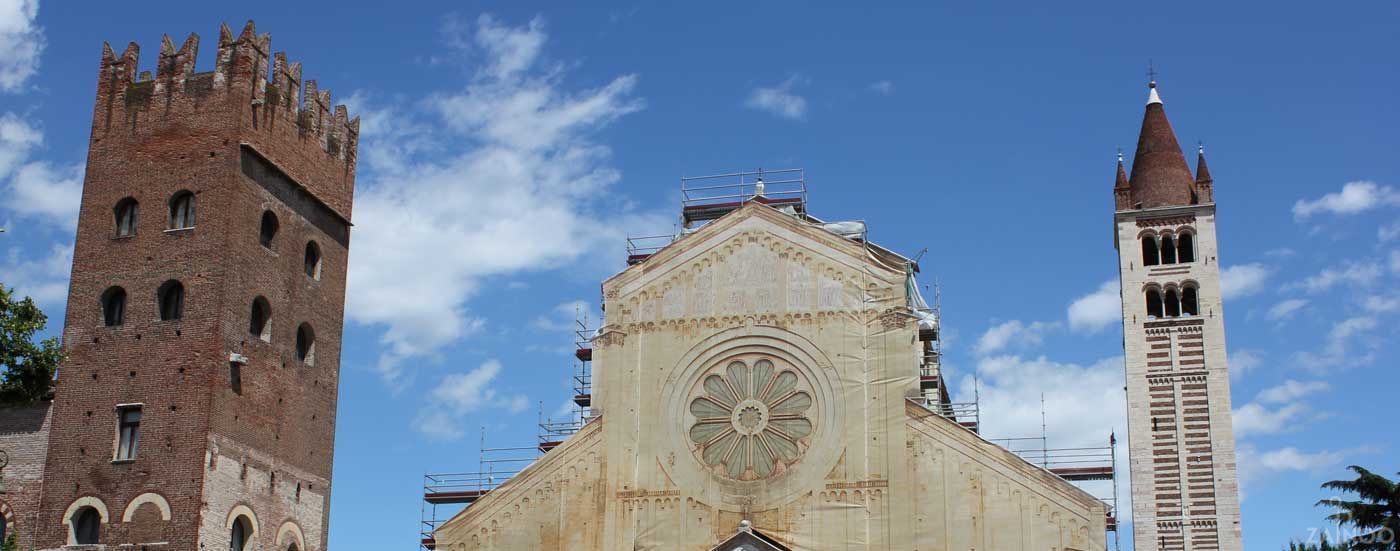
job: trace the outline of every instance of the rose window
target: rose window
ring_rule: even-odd
[[[770,359],[760,358],[750,364],[742,360],[732,361],[723,369],[704,377],[702,395],[693,399],[688,407],[696,419],[688,433],[702,461],[717,472],[733,479],[750,480],[766,478],[796,462],[806,450],[814,426],[807,416],[812,404],[811,394],[799,388],[799,375],[788,369],[778,369]]]

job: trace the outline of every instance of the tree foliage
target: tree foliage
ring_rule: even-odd
[[[1326,518],[1343,525],[1349,525],[1358,531],[1358,535],[1350,539],[1350,549],[1361,551],[1393,551],[1397,549],[1396,537],[1400,534],[1400,484],[1355,465],[1347,467],[1358,476],[1353,480],[1335,480],[1322,484],[1323,488],[1356,495],[1357,499],[1351,500],[1338,497],[1320,500],[1316,505],[1331,507],[1337,511]]]
[[[64,356],[57,337],[35,342],[34,336],[46,326],[47,318],[29,296],[17,301],[13,296],[13,291],[0,284],[0,367],[5,368],[0,380],[0,405],[19,405],[32,403],[49,398],[57,368]]]
[[[1320,542],[1316,543],[1294,541],[1290,542],[1287,551],[1351,551],[1351,549],[1345,542],[1336,544],[1329,542],[1325,533],[1320,536]]]

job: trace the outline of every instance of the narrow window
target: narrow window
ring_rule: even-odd
[[[182,229],[193,228],[195,225],[195,198],[194,194],[188,191],[182,191],[175,194],[170,200],[169,229]]]
[[[124,314],[126,299],[126,292],[120,287],[111,287],[104,292],[102,296],[102,305],[105,325],[111,327],[123,325],[124,320]]]
[[[1176,289],[1167,289],[1164,300],[1165,311],[1166,317],[1180,317],[1180,303]]]
[[[1141,238],[1143,257],[1143,262],[1144,266],[1153,266],[1159,264],[1158,248],[1155,236],[1151,235],[1145,235]]]
[[[229,362],[229,375],[230,389],[236,394],[241,395],[241,363],[233,361]]]
[[[160,288],[158,292],[158,301],[160,312],[160,320],[165,321],[176,320],[181,319],[183,310],[184,291],[183,286],[179,281],[171,280],[164,283]]]
[[[260,239],[260,243],[264,248],[272,249],[272,243],[280,227],[277,217],[271,210],[264,212],[261,220]]]
[[[1199,315],[1198,292],[1197,288],[1190,286],[1182,288],[1181,307],[1184,315],[1193,316]]]
[[[252,532],[250,522],[246,516],[241,515],[235,519],[231,532],[231,540],[230,551],[245,551]]]
[[[1194,262],[1194,236],[1190,233],[1181,233],[1177,241],[1178,249],[1178,260],[1182,263],[1189,263]]]
[[[304,267],[306,275],[315,280],[320,280],[322,259],[321,252],[318,245],[315,241],[309,241],[306,246]]]
[[[74,543],[78,545],[97,545],[99,542],[101,518],[97,510],[92,507],[81,507],[75,512],[73,517],[70,521],[73,527]]]
[[[119,461],[135,460],[139,442],[139,430],[142,412],[140,406],[124,406],[117,409],[118,423],[118,445],[115,459]]]
[[[249,334],[266,342],[270,342],[271,338],[271,312],[270,305],[265,297],[259,296],[254,299],[251,307],[249,327]]]
[[[118,202],[114,209],[115,221],[116,237],[127,237],[135,235],[136,231],[139,213],[139,206],[137,201],[131,197],[127,197]]]
[[[1160,292],[1156,289],[1149,289],[1146,293],[1146,305],[1149,318],[1163,318],[1163,304]]]
[[[1158,430],[1159,426],[1159,421],[1157,417],[1153,417],[1152,420],[1152,429],[1154,432]]]
[[[1164,235],[1160,244],[1161,260],[1161,264],[1172,264],[1176,263],[1176,249],[1172,235]]]
[[[315,336],[314,331],[309,324],[303,323],[298,328],[296,336],[296,356],[298,360],[308,365],[313,365],[315,356]]]

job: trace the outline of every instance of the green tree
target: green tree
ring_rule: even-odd
[[[45,327],[47,318],[31,299],[14,300],[12,290],[0,283],[0,365],[5,369],[0,381],[0,405],[21,405],[47,399],[51,392],[55,373],[64,356],[57,337],[35,342],[34,335]]]
[[[1333,544],[1329,542],[1325,533],[1320,535],[1320,542],[1316,543],[1294,541],[1290,542],[1287,551],[1351,551],[1347,543]]]
[[[1326,518],[1342,525],[1349,525],[1361,533],[1350,540],[1350,548],[1359,551],[1393,551],[1397,549],[1396,537],[1400,534],[1400,485],[1382,476],[1355,465],[1347,468],[1358,475],[1355,480],[1335,480],[1322,484],[1323,488],[1357,495],[1357,500],[1334,498],[1320,500],[1316,505],[1331,507],[1337,511]]]
[[[0,546],[0,551],[19,551],[19,548],[17,540],[17,534],[12,532],[4,542]],[[2,291],[3,287],[0,287],[0,291]]]

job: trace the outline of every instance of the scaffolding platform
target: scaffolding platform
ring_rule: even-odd
[[[1118,489],[1116,455],[1116,435],[1110,434],[1108,446],[1100,446],[1055,448],[1049,447],[1045,436],[1035,437],[996,439],[991,440],[1033,464],[1040,466],[1064,480],[1074,483],[1110,481],[1108,496],[1102,491],[1096,494],[1089,488],[1080,487],[1106,504],[1106,530],[1115,534],[1115,547],[1117,547],[1117,523]]]
[[[422,493],[423,497],[420,522],[420,550],[434,550],[436,545],[433,533],[443,522],[490,493],[536,460],[541,455],[537,447],[484,448],[485,434],[483,430],[479,461],[479,471],[473,472],[424,474]]]
[[[758,202],[782,210],[790,210],[795,214],[805,214],[807,195],[804,169],[797,168],[766,171],[760,168],[756,171],[681,178],[682,210],[682,224],[687,229],[693,229],[701,223],[717,219],[751,202]]]

